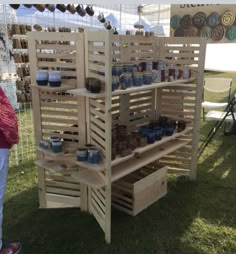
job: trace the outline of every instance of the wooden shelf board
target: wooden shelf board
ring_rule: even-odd
[[[183,131],[178,133],[174,133],[172,136],[167,136],[163,137],[160,141],[157,141],[153,144],[146,145],[145,147],[137,148],[133,151],[133,153],[127,156],[123,157],[119,157],[114,160],[111,162],[111,166],[114,166],[128,160],[133,157],[134,157],[134,155],[138,153],[142,153],[154,148],[161,145],[166,143],[170,141],[180,137],[185,134],[186,134],[192,130],[194,128],[190,127],[186,127]]]
[[[74,85],[63,84],[59,87],[50,87],[49,85],[45,86],[40,86],[36,84],[31,84],[30,87],[39,89],[40,90],[55,92],[56,90],[56,92],[65,91],[69,90],[75,87]]]
[[[73,164],[71,164],[65,163],[67,164],[60,163],[56,163],[58,162],[51,160],[47,160],[41,159],[36,161],[35,160],[35,164],[40,167],[44,168],[50,171],[55,172],[66,170],[72,169],[75,168]]]
[[[95,171],[99,172],[97,171],[101,171],[104,170],[104,166],[103,162],[102,162],[98,164],[94,164],[84,161],[76,161],[75,164],[83,168],[85,168],[89,170]]]
[[[139,157],[134,157],[129,160],[112,167],[112,174],[111,181],[113,182],[127,175],[144,166],[157,160],[166,155],[171,153],[184,146],[191,142],[191,140],[172,140],[172,141],[162,145],[158,147],[156,147],[149,151],[145,153],[141,154],[139,154]]]
[[[86,90],[88,89],[85,88],[80,88],[76,89],[72,89],[68,91],[67,92],[74,95],[79,96],[83,96],[93,98],[100,98],[105,97],[105,94],[103,93],[92,93]]]
[[[174,135],[169,136],[165,136],[160,140],[155,142],[155,143],[147,145],[144,147],[139,148],[135,149],[134,153],[142,153],[154,148],[170,141],[180,137],[185,134],[186,134],[192,130],[194,128],[192,127],[186,127],[182,132],[178,132],[173,134]]]
[[[73,172],[71,175],[72,177],[78,181],[78,182],[83,183],[96,188],[100,188],[104,186],[105,186],[105,182],[101,176],[97,173],[89,170],[80,170],[77,172]]]
[[[55,153],[50,149],[44,149],[38,146],[36,146],[36,150],[41,151],[39,152],[43,152],[44,156],[45,155],[51,156],[56,158],[59,157],[57,158],[61,157],[59,158],[63,157],[63,158],[65,157],[69,159],[72,158],[76,157],[75,156],[71,151],[64,151],[59,153]]]
[[[144,85],[136,87],[134,86],[130,88],[123,90],[116,90],[112,92],[112,95],[117,95],[130,93],[137,92],[145,90],[149,90],[149,89],[165,87],[176,85],[182,84],[184,83],[191,82],[195,80],[195,78],[190,78],[192,79],[184,79],[178,80],[171,82],[167,82],[153,83],[149,85]]]
[[[112,96],[120,95],[121,94],[125,94],[147,90],[155,88],[167,87],[170,86],[182,84],[189,82],[191,82],[195,80],[195,78],[190,78],[192,79],[183,79],[170,82],[153,83],[149,85],[144,85],[136,87],[134,86],[130,88],[123,90],[116,90],[112,92]],[[73,89],[66,92],[70,93],[74,95],[81,96],[83,96],[93,98],[100,98],[105,97],[105,93],[92,93],[88,91],[84,88],[80,88],[76,89]]]

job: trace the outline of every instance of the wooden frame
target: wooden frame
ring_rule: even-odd
[[[102,155],[102,162],[98,165],[92,166],[87,163],[77,162],[72,157],[66,161],[74,160],[74,164],[77,164],[79,170],[73,169],[67,169],[71,172],[71,176],[81,187],[73,189],[73,193],[80,194],[80,208],[89,212],[95,217],[105,234],[105,238],[108,244],[111,240],[111,212],[112,198],[111,186],[122,180],[122,178],[158,160],[168,166],[168,170],[172,173],[187,175],[192,179],[196,179],[196,172],[201,100],[206,42],[205,38],[166,38],[135,36],[125,36],[113,35],[108,32],[87,32],[83,34],[33,33],[29,36],[30,54],[32,80],[36,80],[34,74],[38,67],[46,66],[50,69],[53,65],[64,69],[66,63],[48,63],[44,61],[40,65],[37,57],[48,57],[44,54],[37,54],[36,49],[47,49],[46,45],[36,45],[39,40],[53,41],[58,40],[74,40],[75,44],[65,45],[52,44],[50,49],[57,50],[66,50],[65,59],[69,59],[68,52],[73,52],[74,56],[69,66],[77,71],[67,73],[77,76],[76,84],[70,81],[69,85],[74,85],[73,89],[65,87],[67,103],[63,103],[60,93],[55,94],[51,90],[41,91],[38,86],[33,86],[32,90],[34,98],[33,102],[35,125],[36,143],[42,138],[44,129],[50,127],[42,122],[46,120],[42,113],[48,110],[48,106],[56,107],[60,111],[65,107],[70,108],[69,115],[78,121],[79,145],[87,143],[95,144],[100,150]],[[178,80],[171,82],[164,82],[147,86],[135,87],[124,90],[117,90],[113,92],[111,88],[112,79],[111,70],[113,61],[138,63],[152,60],[163,59],[182,68],[187,65],[191,69],[192,77],[188,80]],[[162,114],[174,119],[183,119],[189,123],[185,130],[170,137],[166,137],[159,141],[141,148],[136,149],[133,153],[125,157],[118,157],[111,161],[111,149],[112,145],[111,135],[113,126],[118,123],[126,124],[129,130],[134,130],[137,126],[147,123],[151,120],[157,119]],[[91,94],[84,89],[84,77],[94,77],[103,81],[105,85],[104,91],[99,94]],[[40,200],[42,208],[47,200],[46,193],[48,189],[46,178],[48,164],[39,164],[39,184],[41,189]],[[58,103],[45,101],[49,92],[54,99],[58,96]],[[77,147],[78,143],[69,142],[68,149],[72,151]],[[47,154],[39,153],[39,159],[52,158]],[[74,184],[63,183],[61,187],[68,186],[75,187]],[[72,113],[74,105],[76,105],[77,114]],[[74,133],[74,128],[63,128]],[[135,214],[143,209],[139,208],[132,213]],[[70,135],[66,138],[74,139],[74,135]],[[61,57],[57,51],[56,59]],[[72,119],[68,119],[67,123],[72,123]],[[68,193],[64,189],[60,193]],[[55,126],[59,123],[54,120]],[[68,101],[73,100],[75,104]],[[53,125],[49,128],[54,129]],[[152,201],[156,200],[154,196]]]

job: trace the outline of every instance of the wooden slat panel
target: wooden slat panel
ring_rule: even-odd
[[[76,118],[78,117],[78,113],[76,112],[62,111],[50,110],[46,110],[42,109],[41,111],[41,115],[55,115],[69,117],[76,117]]]
[[[47,185],[46,190],[46,192],[49,193],[59,194],[71,196],[80,196],[80,192],[79,191],[69,190],[57,188],[49,187]]]
[[[105,121],[106,118],[104,113],[101,112],[103,111],[99,111],[91,107],[90,108],[90,113],[94,115],[95,116],[97,116],[104,121]]]
[[[64,182],[56,181],[52,181],[46,180],[46,186],[51,187],[64,188],[69,189],[80,190],[80,184],[72,183]]]
[[[68,68],[75,69],[75,67],[76,67],[74,63],[70,63],[54,62],[50,62],[38,61],[38,67],[47,67],[62,68]]]
[[[70,51],[76,50],[75,45],[68,45],[52,44],[36,44],[36,49],[54,50],[66,50],[64,51],[72,50]]]
[[[38,53],[36,54],[37,58],[43,58],[58,59],[56,58],[63,59],[67,59],[71,60],[74,59],[75,61],[76,57],[76,54],[66,53],[66,52],[64,53]]]
[[[90,121],[95,123],[97,125],[102,129],[105,130],[106,128],[106,124],[105,123],[101,121],[102,120],[93,116],[91,116]]]
[[[41,107],[55,108],[68,109],[72,109],[76,110],[78,109],[78,105],[76,104],[63,103],[61,102],[56,103],[52,102],[41,102]]]
[[[40,98],[41,96],[41,99],[59,100],[71,102],[69,101],[77,101],[77,98],[75,96],[69,95],[54,94],[50,93],[41,93]]]
[[[68,119],[62,118],[64,119],[60,118],[56,118],[53,116],[51,117],[44,117],[40,118],[42,119],[42,122],[49,122],[58,123],[62,123],[62,120],[64,124],[69,124],[73,125],[78,124],[78,120]]]

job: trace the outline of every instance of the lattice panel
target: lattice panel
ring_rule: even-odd
[[[40,110],[41,114],[42,134],[42,138],[46,140],[52,136],[58,136],[64,139],[65,143],[69,143],[74,147],[78,146],[79,132],[79,128],[78,123],[80,118],[78,108],[78,102],[76,97],[67,94],[48,92],[41,92],[40,96],[41,100],[40,102],[41,108]]]
[[[158,56],[158,51],[157,53],[158,45],[157,47],[158,41],[154,36],[147,37],[136,35],[138,36],[117,36],[117,35],[112,37],[112,43],[113,47],[112,48],[113,52],[112,53],[112,57],[113,61],[130,62],[138,63],[142,61],[153,60]]]
[[[70,176],[70,172],[68,171],[65,173],[56,173],[58,174],[47,172],[46,175],[45,183],[46,187],[46,195],[47,207],[80,207],[80,183]]]
[[[166,59],[169,63],[175,64],[178,66],[183,67],[187,65],[189,65],[190,69],[194,72],[192,74],[196,77],[199,64],[200,60],[200,54],[201,42],[202,38],[186,38],[182,37],[178,38],[170,38],[166,37],[164,38],[159,38],[160,42],[160,56],[162,59]]]
[[[89,130],[90,142],[94,144],[100,148],[103,153],[104,156],[105,152],[105,134],[107,126],[106,125],[105,109],[105,105],[103,100],[90,99],[89,115],[90,119],[90,128]]]
[[[95,189],[97,188],[91,188],[90,193],[91,191],[90,200],[90,209],[96,219],[103,230],[104,232],[105,230],[105,224],[106,210],[106,206],[105,189],[103,188]]]
[[[134,127],[141,124],[147,123],[154,119],[155,117],[155,94],[154,90],[147,90],[142,92],[132,93],[130,94],[129,103],[129,125]]]

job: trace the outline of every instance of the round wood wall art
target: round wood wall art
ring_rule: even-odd
[[[221,40],[224,36],[225,34],[225,30],[224,26],[220,25],[216,26],[215,28],[213,28],[211,36],[212,40],[217,41]]]
[[[235,20],[235,14],[232,12],[228,10],[221,16],[221,21],[222,25],[226,26],[227,27],[228,27],[234,24]]]
[[[184,37],[184,29],[181,27],[180,27],[176,29],[174,33],[174,36],[177,37]]]
[[[207,16],[206,23],[207,25],[212,28],[218,25],[219,23],[220,25],[220,15],[216,12],[211,13],[208,17]]]
[[[210,27],[205,25],[205,26],[202,27],[200,31],[200,36],[203,37],[211,38],[211,34],[212,30]]]
[[[172,15],[170,22],[170,26],[175,29],[179,27],[180,26],[180,22],[181,18],[179,15],[174,15],[173,17]]]
[[[203,12],[197,12],[193,17],[193,25],[199,28],[200,28],[205,24],[206,18],[206,14]]]
[[[185,29],[191,26],[192,24],[192,16],[188,14],[186,15],[184,15],[181,19],[180,23],[183,28]]]
[[[236,25],[232,25],[234,26],[229,27],[226,32],[226,38],[230,40],[235,40],[236,38]]]
[[[197,27],[191,26],[190,27],[184,30],[184,36],[187,37],[198,37],[199,35],[199,29]]]

